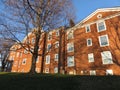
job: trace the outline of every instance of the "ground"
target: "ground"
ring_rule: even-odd
[[[0,73],[0,90],[120,90],[120,76],[80,76],[64,75],[58,75],[42,74],[38,74],[32,75],[26,74],[10,73]]]

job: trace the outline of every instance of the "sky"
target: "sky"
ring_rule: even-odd
[[[77,22],[79,22],[93,12],[97,9],[102,8],[109,8],[113,7],[120,6],[120,0],[73,0],[73,3],[75,7],[76,13],[76,18]]]

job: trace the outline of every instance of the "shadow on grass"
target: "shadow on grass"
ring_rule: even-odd
[[[46,74],[37,74],[33,75],[17,73],[1,73],[0,76],[0,89],[3,90],[109,90],[107,89],[114,90],[120,90],[120,77],[118,76],[80,76],[66,75],[54,74],[56,75]]]

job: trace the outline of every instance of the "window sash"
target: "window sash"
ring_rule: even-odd
[[[108,46],[109,44],[108,35],[101,35],[103,36],[99,36],[100,47],[101,46]]]
[[[91,54],[88,54],[88,58],[89,62],[94,62],[94,57],[93,53],[89,53]]]
[[[55,61],[58,61],[58,54],[55,54]]]
[[[106,25],[104,21],[99,21],[97,24],[98,32],[100,32],[106,30]]]
[[[67,66],[69,67],[74,66],[74,56],[69,56],[67,59]]]
[[[103,51],[105,52],[101,52],[101,53],[103,64],[112,64],[113,63],[112,58],[111,52],[109,51]]]
[[[74,50],[74,44],[72,43],[68,43],[67,46],[67,51],[69,52],[73,52]]]
[[[46,64],[50,64],[50,55],[49,55],[47,56],[46,57]]]
[[[87,39],[87,46],[92,46],[92,39]]]

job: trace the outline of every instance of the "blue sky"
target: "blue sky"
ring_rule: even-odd
[[[73,4],[75,5],[76,13],[76,15],[77,13],[76,18],[78,22],[85,18],[86,17],[97,9],[100,8],[108,8],[113,7],[120,6],[120,0],[73,0]]]

